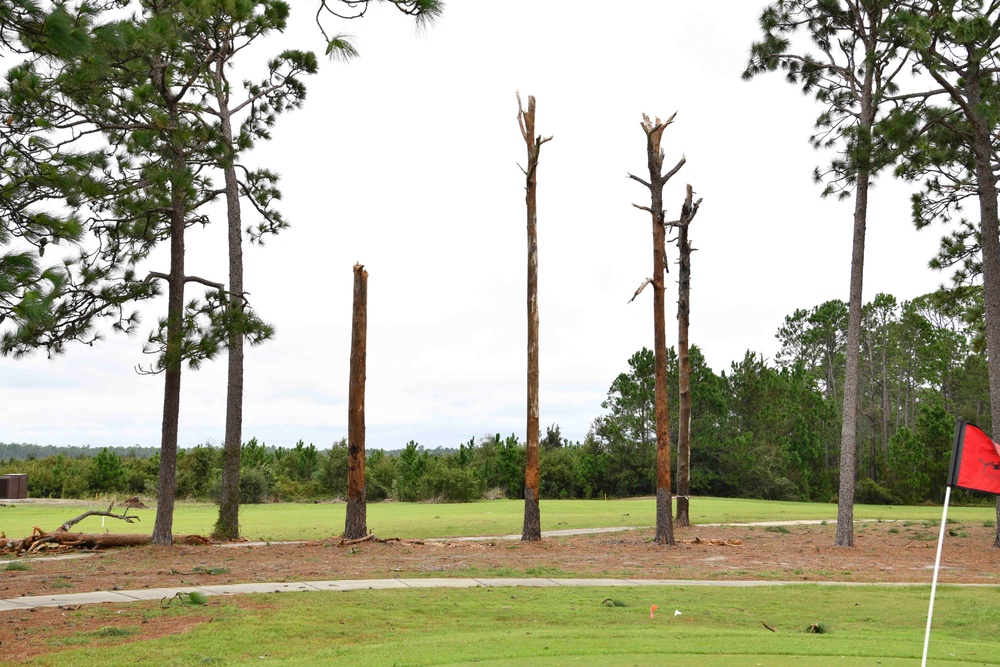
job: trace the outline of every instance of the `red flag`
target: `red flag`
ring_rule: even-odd
[[[956,435],[949,472],[949,485],[958,488],[995,494],[1000,494],[1000,447],[989,438],[986,433],[977,427],[960,420],[957,425]]]

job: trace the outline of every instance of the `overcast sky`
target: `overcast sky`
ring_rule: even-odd
[[[676,218],[688,182],[705,201],[690,231],[694,245],[690,337],[718,372],[751,349],[773,359],[783,316],[830,299],[848,299],[852,204],[822,199],[811,172],[823,159],[806,141],[820,108],[776,73],[745,83],[740,78],[764,3],[744,0],[682,3],[642,0],[618,3],[518,0],[496,3],[450,0],[441,19],[425,32],[390,7],[373,8],[363,20],[326,27],[350,32],[362,56],[349,64],[323,61],[302,109],[279,119],[272,143],[257,150],[252,162],[280,172],[290,230],[246,253],[246,285],[253,307],[277,328],[276,338],[247,354],[243,437],[289,447],[299,439],[324,447],[346,435],[353,264],[361,261],[369,271],[367,446],[398,449],[411,439],[426,447],[451,446],[486,433],[525,434],[526,390],[526,243],[523,164],[525,147],[517,126],[515,90],[537,98],[536,130],[555,137],[542,148],[538,177],[541,426],[557,423],[572,440],[583,439],[612,381],[641,346],[653,347],[652,290],[627,304],[635,289],[652,271],[650,217],[631,203],[648,203],[648,191],[625,175],[646,170],[641,114],[678,117],[662,140],[669,167],[685,154],[688,164],[664,188],[669,218]],[[165,309],[165,299],[147,308],[141,337],[112,336],[94,347],[72,346],[59,358],[0,359],[0,442],[159,446],[163,379],[134,373],[148,328]],[[905,300],[933,290],[948,276],[926,269],[943,229],[914,230],[909,217],[908,188],[884,176],[871,196],[864,299],[885,291]],[[225,427],[225,358],[183,374],[180,444],[221,443]],[[188,273],[224,282],[227,270],[224,218],[220,209],[215,226],[188,233]],[[290,47],[324,49],[309,3],[296,0],[288,33],[274,36],[261,56]],[[676,343],[674,267],[667,294],[668,346]],[[161,255],[146,269],[167,271]]]

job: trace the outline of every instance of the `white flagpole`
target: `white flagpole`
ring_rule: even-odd
[[[943,512],[940,527],[939,536],[934,567],[928,615],[927,620],[921,667],[926,667],[933,613],[942,549],[946,526],[947,514],[950,498],[951,487],[947,486],[945,495]]]

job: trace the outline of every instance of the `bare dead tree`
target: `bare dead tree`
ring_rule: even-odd
[[[367,534],[366,511],[365,448],[365,415],[366,347],[367,313],[367,270],[358,262],[353,268],[354,276],[353,315],[350,368],[348,432],[348,492],[344,538],[350,540],[363,537]]]
[[[674,542],[672,519],[669,418],[667,400],[666,340],[664,311],[666,261],[665,256],[666,227],[664,215],[662,190],[667,181],[680,170],[687,160],[683,157],[667,174],[662,173],[664,154],[660,147],[663,130],[675,120],[676,113],[663,123],[658,117],[653,122],[645,113],[641,124],[647,139],[647,156],[649,181],[629,173],[628,177],[648,187],[651,197],[651,206],[633,205],[652,214],[653,238],[654,340],[655,420],[656,424],[657,454],[656,543],[673,546]]]
[[[693,201],[693,187],[688,183],[686,197],[682,207],[680,219],[670,224],[678,231],[677,242],[680,253],[679,263],[678,326],[679,403],[678,426],[678,447],[676,521],[679,526],[689,526],[690,457],[691,387],[691,368],[689,348],[690,294],[691,254],[693,250],[688,237],[689,226],[697,213],[702,200]]]
[[[535,135],[535,97],[528,96],[528,109],[524,109],[518,92],[518,120],[521,133],[527,148],[527,168],[523,170],[526,177],[527,234],[528,240],[527,310],[528,314],[526,462],[524,519],[522,541],[537,541],[541,539],[539,496],[540,489],[539,446],[540,427],[539,420],[539,352],[538,337],[539,327],[537,274],[538,274],[536,215],[536,172],[541,145],[553,138]]]

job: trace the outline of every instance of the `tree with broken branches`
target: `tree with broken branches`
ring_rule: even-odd
[[[688,183],[686,197],[682,206],[680,219],[670,224],[677,230],[677,245],[679,249],[678,338],[678,366],[679,384],[677,490],[676,515],[678,526],[690,526],[689,501],[690,480],[691,410],[691,365],[689,349],[690,294],[691,254],[693,250],[688,236],[689,226],[697,213],[703,199],[693,200],[693,187]]]
[[[527,272],[527,313],[528,317],[527,350],[527,409],[526,442],[525,495],[524,516],[522,541],[539,541],[541,537],[539,500],[540,484],[539,457],[539,341],[537,229],[536,197],[537,187],[537,168],[541,146],[553,138],[535,135],[535,96],[528,96],[528,108],[524,109],[518,92],[518,120],[521,133],[527,149],[527,167],[523,169],[526,179],[526,196],[528,251]]]
[[[665,155],[661,147],[662,134],[666,127],[674,122],[675,113],[663,123],[657,117],[654,122],[644,113],[641,125],[646,136],[647,150],[648,181],[629,172],[628,177],[645,186],[650,192],[651,201],[649,206],[632,204],[637,208],[651,214],[653,229],[653,275],[640,289],[651,282],[653,286],[655,418],[656,427],[657,449],[656,529],[655,540],[657,544],[674,545],[672,520],[671,477],[670,460],[671,456],[667,388],[666,340],[664,312],[666,260],[665,255],[666,224],[663,207],[663,187],[685,164],[686,158],[682,157],[676,165],[667,172],[663,174],[663,160]]]

